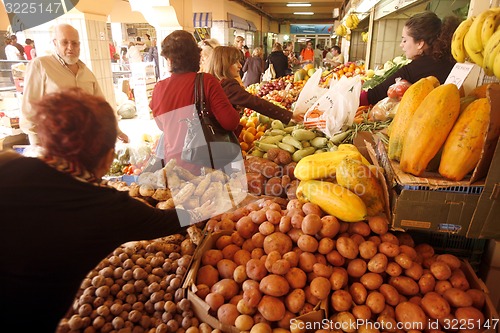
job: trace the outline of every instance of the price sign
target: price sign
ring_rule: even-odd
[[[451,83],[456,85],[459,89],[460,88],[467,77],[474,66],[474,64],[470,63],[456,63],[447,78],[445,82],[445,84]]]

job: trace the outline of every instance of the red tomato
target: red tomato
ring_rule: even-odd
[[[396,91],[395,85],[391,85],[393,86],[390,86],[387,92],[387,96],[392,99],[397,99],[398,97],[398,93]]]

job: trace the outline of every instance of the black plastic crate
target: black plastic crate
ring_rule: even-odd
[[[420,185],[398,185],[399,193],[403,190],[429,191],[448,192],[452,193],[471,194],[481,194],[484,188],[482,185],[478,186],[452,186],[440,188],[432,188],[428,186]]]
[[[432,246],[437,254],[444,254],[442,253],[452,254],[460,258],[469,262],[473,269],[477,272],[481,263],[481,258],[484,252],[487,243],[487,239],[476,239],[444,232],[429,232],[410,230],[406,232],[412,236],[415,244],[426,243]]]

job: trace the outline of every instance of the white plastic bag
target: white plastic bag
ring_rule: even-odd
[[[361,81],[360,76],[348,77],[343,76],[340,80],[332,82],[328,91],[319,98],[308,110],[308,112],[315,110],[321,114],[319,118],[325,122],[325,128],[318,128],[323,131],[327,136],[331,137],[340,131],[344,125],[351,126],[353,122],[356,112],[359,106],[359,101],[361,89]],[[306,116],[304,121],[307,121]]]
[[[295,106],[293,113],[295,115],[304,115],[307,111],[322,95],[329,90],[318,85],[321,79],[322,71],[318,69],[308,80],[301,91],[297,100]]]

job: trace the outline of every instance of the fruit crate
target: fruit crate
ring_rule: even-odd
[[[481,263],[481,258],[486,247],[487,239],[480,239],[468,238],[464,236],[443,232],[429,232],[413,230],[409,230],[408,232],[414,240],[415,244],[426,243],[432,246],[437,254],[444,254],[442,253],[452,254],[464,260],[467,260],[473,268],[475,272],[477,272]]]

